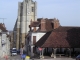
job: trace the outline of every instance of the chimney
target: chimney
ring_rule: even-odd
[[[57,19],[56,21],[57,29],[60,25],[59,20]]]
[[[31,19],[29,27],[29,28],[31,32],[31,30],[32,26],[31,28],[32,20],[33,19]]]
[[[41,30],[42,31],[46,31],[46,21],[47,20],[43,19],[41,21],[41,28],[40,26]]]
[[[5,29],[5,24],[4,23],[2,24]]]
[[[55,29],[59,27],[60,25],[59,20],[55,18],[54,18],[52,22],[53,29]]]
[[[2,27],[6,29],[5,24],[3,23],[1,23]]]

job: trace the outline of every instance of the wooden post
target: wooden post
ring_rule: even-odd
[[[52,48],[52,52],[51,57],[54,57],[53,51],[54,53],[53,49],[55,48]]]
[[[42,50],[42,58],[44,58],[44,54],[43,56],[44,52],[44,47]]]
[[[57,48],[54,48],[54,58],[56,58],[56,52]]]
[[[68,48],[69,52],[69,57],[71,57],[71,48]]]

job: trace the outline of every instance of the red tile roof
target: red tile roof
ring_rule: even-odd
[[[58,22],[56,21],[60,22],[58,21],[60,20],[52,19],[44,18],[46,19],[41,18],[37,19],[37,21],[35,21],[31,22],[31,23],[29,27],[39,27],[39,30],[36,31],[42,31],[41,28],[45,28],[44,32],[45,31],[50,31],[54,29],[54,24],[53,26],[52,22]],[[42,20],[45,20],[45,26],[41,26],[44,24],[41,25]],[[60,25],[59,24],[59,26],[60,26]]]
[[[80,27],[60,27],[50,32],[47,32],[35,45],[39,47],[54,47],[52,48],[60,47],[64,48],[66,47],[70,48],[68,47],[79,48],[80,48]]]
[[[35,27],[39,26],[40,22],[39,21],[35,21],[31,23],[30,27]]]

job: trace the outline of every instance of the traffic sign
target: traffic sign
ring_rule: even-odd
[[[38,47],[39,51],[42,51],[42,48],[39,47],[39,49]]]

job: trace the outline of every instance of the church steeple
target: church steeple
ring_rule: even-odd
[[[28,34],[29,30],[30,30],[29,26],[31,22],[30,22],[32,18],[32,22],[33,21],[37,20],[37,3],[35,1],[31,0],[23,0],[23,2],[19,3],[19,5],[18,10],[19,8],[18,12],[19,10],[18,14],[18,18],[19,22],[17,22],[17,24],[19,27],[20,28],[17,27],[17,35],[16,33],[17,37],[16,40],[18,41],[16,43],[19,43],[17,44],[16,45],[16,47],[18,50],[21,45],[19,44],[23,43],[25,44],[25,35]],[[19,40],[19,38],[20,38],[20,39]],[[20,41],[21,42],[19,42],[19,41]]]

